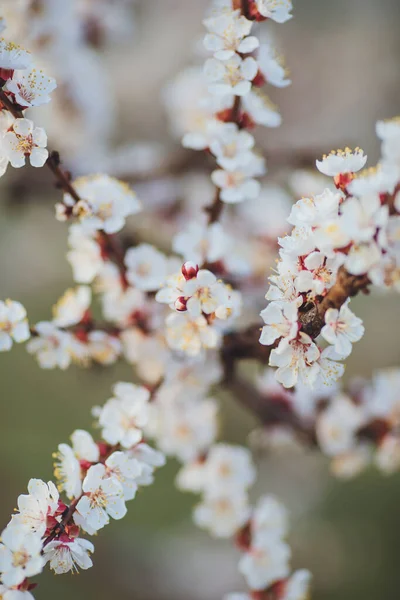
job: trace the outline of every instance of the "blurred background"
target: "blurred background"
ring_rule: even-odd
[[[199,60],[199,42],[203,33],[201,22],[208,0],[177,0],[93,1],[86,31],[90,47],[78,72],[71,67],[80,85],[88,73],[93,79],[93,90],[66,102],[63,86],[56,91],[50,119],[44,106],[36,112],[48,130],[52,147],[62,148],[65,162],[75,174],[100,167],[131,180],[146,204],[163,204],[191,185],[203,204],[208,203],[207,187],[198,172],[199,186],[189,183],[194,153],[183,150],[171,131],[162,97],[166,85],[185,67]],[[271,179],[276,176],[274,168],[306,163],[333,148],[359,144],[370,157],[370,165],[377,161],[379,148],[374,133],[375,120],[400,114],[400,3],[396,0],[294,0],[294,18],[285,25],[271,27],[275,40],[286,57],[293,83],[290,88],[270,92],[284,119],[280,129],[258,131],[258,140],[271,162]],[[257,458],[261,474],[254,493],[277,493],[291,510],[294,566],[310,568],[314,576],[314,600],[399,600],[400,560],[400,476],[387,478],[370,471],[350,482],[339,482],[330,476],[326,461],[309,450],[297,454],[261,455]],[[157,473],[156,484],[142,490],[124,519],[101,531],[95,540],[94,568],[77,576],[55,577],[46,570],[35,596],[41,600],[76,598],[159,600],[216,600],[229,591],[246,589],[236,570],[238,555],[227,542],[214,541],[191,525],[190,511],[197,498],[178,493],[173,483],[177,465],[172,461]],[[108,399],[113,382],[133,378],[130,366],[120,365],[102,369],[43,372],[21,346],[1,356],[0,369],[3,396],[0,423],[1,480],[0,513],[4,525],[30,477],[52,477],[52,452],[75,428],[91,428],[90,408]],[[0,238],[1,298],[19,299],[27,308],[31,322],[51,318],[51,306],[73,281],[66,260],[67,228],[54,220],[54,205],[59,196],[44,172],[27,167],[22,171],[10,170],[0,182],[1,205]],[[366,334],[348,361],[346,379],[354,375],[370,376],[374,368],[400,365],[399,329],[400,309],[398,297],[374,294],[354,300],[354,312],[365,320]],[[222,438],[244,444],[256,422],[227,395],[222,395]],[[25,24],[14,0],[2,0],[11,27],[23,38]],[[140,227],[140,237],[155,238],[147,220]],[[67,29],[61,11],[52,17],[61,29]],[[91,118],[87,131],[82,128],[82,114]],[[153,170],[157,175],[156,182],[148,183]],[[55,66],[50,64],[49,73],[57,77]]]

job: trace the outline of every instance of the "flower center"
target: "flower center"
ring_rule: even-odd
[[[12,563],[14,567],[24,567],[29,560],[29,555],[26,550],[22,549],[13,554],[13,559]]]
[[[17,147],[17,151],[20,152],[24,154],[30,154],[35,145],[34,146],[33,140],[31,135],[24,137],[17,135],[18,142]]]
[[[107,497],[101,488],[100,488],[91,494],[90,499],[91,503],[91,507],[96,507],[105,508],[107,505]]]

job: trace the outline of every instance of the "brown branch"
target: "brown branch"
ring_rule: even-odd
[[[208,215],[208,224],[210,225],[218,221],[221,215],[223,208],[223,202],[220,196],[220,189],[216,188],[215,196],[213,202],[209,205],[204,208],[204,210]]]
[[[66,527],[71,523],[73,515],[76,509],[76,507],[80,499],[82,498],[83,494],[75,499],[71,504],[65,511],[60,522],[55,525],[50,533],[46,538],[43,543],[43,548],[52,541],[64,532]]]
[[[273,346],[264,346],[259,343],[261,328],[260,324],[255,324],[242,331],[230,332],[224,335],[223,344],[221,350],[221,359],[224,367],[225,381],[229,383],[233,376],[236,362],[240,360],[251,359],[259,361],[266,364]]]
[[[234,396],[243,406],[260,420],[263,426],[283,425],[293,430],[301,440],[306,442],[311,445],[317,445],[316,437],[314,427],[306,424],[297,416],[292,407],[286,398],[269,396],[261,393],[253,386],[243,379],[233,376],[227,383],[226,388],[230,390]]]
[[[313,339],[318,337],[325,323],[324,319],[326,311],[330,308],[340,309],[347,299],[356,295],[360,291],[367,293],[370,282],[367,275],[354,276],[348,273],[342,266],[338,272],[337,279],[324,298],[318,303],[309,303],[305,305],[303,311],[300,310],[300,318],[301,329]],[[221,353],[221,358],[225,371],[225,379],[228,383],[234,371],[235,365],[239,360],[248,359],[257,360],[264,364],[268,363],[269,356],[275,346],[262,346],[259,341],[262,324],[254,324],[241,331],[227,333],[224,337]]]
[[[58,187],[69,194],[77,204],[81,199],[71,183],[68,173],[63,171],[60,166],[61,164],[60,154],[56,151],[51,151],[45,165],[50,169],[58,183]]]
[[[320,334],[321,330],[325,323],[325,313],[329,308],[340,309],[347,300],[361,292],[368,293],[368,287],[370,281],[367,275],[360,275],[358,276],[348,273],[344,267],[340,267],[335,284],[329,290],[319,303],[312,303],[310,307],[305,306],[306,310],[300,313],[300,322],[302,326],[302,330],[314,339]]]
[[[14,117],[14,118],[19,119],[24,118],[23,111],[22,113],[22,108],[18,105],[14,104],[8,97],[5,93],[3,89],[0,89],[0,101],[4,108],[10,112]],[[2,85],[6,84],[5,83],[4,81]]]

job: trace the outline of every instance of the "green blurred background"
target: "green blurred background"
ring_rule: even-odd
[[[284,125],[278,131],[260,131],[258,140],[270,152],[298,148],[318,152],[347,144],[360,145],[375,160],[378,150],[373,130],[375,120],[400,113],[400,3],[396,0],[294,0],[294,20],[274,30],[292,72],[293,86],[272,95],[283,111]],[[314,576],[314,600],[397,600],[400,596],[400,476],[386,478],[371,471],[348,483],[337,482],[329,475],[327,462],[309,450],[299,454],[259,457],[260,478],[253,496],[265,491],[275,493],[292,509],[292,542],[295,566],[310,568]],[[44,574],[34,596],[43,600],[75,598],[162,600],[216,600],[229,591],[246,589],[236,570],[238,555],[226,542],[214,541],[191,525],[190,510],[196,498],[176,492],[173,481],[177,466],[173,461],[158,472],[155,485],[141,491],[125,519],[101,531],[95,540],[94,568],[77,576]],[[76,428],[91,428],[90,406],[107,400],[113,382],[132,378],[131,368],[122,365],[88,371],[72,368],[67,372],[43,372],[21,346],[0,357],[0,372],[3,396],[0,424],[1,479],[0,514],[4,525],[30,477],[51,478],[53,450]],[[104,56],[104,65],[119,84],[116,88],[119,116],[119,139],[161,140],[169,153],[181,151],[171,139],[158,93],[165,82],[187,64],[188,48],[202,32],[201,20],[206,0],[144,0],[135,4],[136,28],[132,41],[122,49],[112,48]],[[64,258],[67,246],[67,228],[53,219],[53,205],[58,197],[44,177],[27,168],[23,172],[10,171],[1,182],[0,262],[1,276],[1,298],[19,299],[27,308],[31,322],[51,317],[51,306],[71,283],[71,273]],[[365,320],[366,334],[348,361],[346,379],[353,375],[370,376],[374,368],[400,365],[399,327],[400,307],[397,297],[374,294],[354,301],[355,312]],[[224,439],[244,443],[255,422],[228,397],[222,396]]]

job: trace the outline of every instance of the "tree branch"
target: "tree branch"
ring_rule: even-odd
[[[340,309],[347,299],[356,295],[361,291],[367,294],[370,281],[366,275],[357,276],[349,274],[342,266],[338,272],[337,279],[324,298],[318,303],[307,303],[300,315],[301,329],[313,339],[318,337],[325,322],[324,318],[326,312],[329,308]],[[226,382],[231,379],[235,363],[240,360],[247,359],[255,359],[267,365],[271,351],[275,346],[264,346],[260,344],[259,340],[262,323],[249,325],[245,330],[232,332],[225,334],[221,351],[221,359],[224,366]]]
[[[263,426],[268,426],[281,425],[286,426],[293,430],[301,440],[306,442],[311,445],[317,444],[314,428],[307,425],[296,415],[291,405],[285,398],[277,396],[275,397],[262,394],[253,386],[245,380],[234,375],[227,383],[226,388],[230,390],[236,399],[248,410],[259,419]]]

